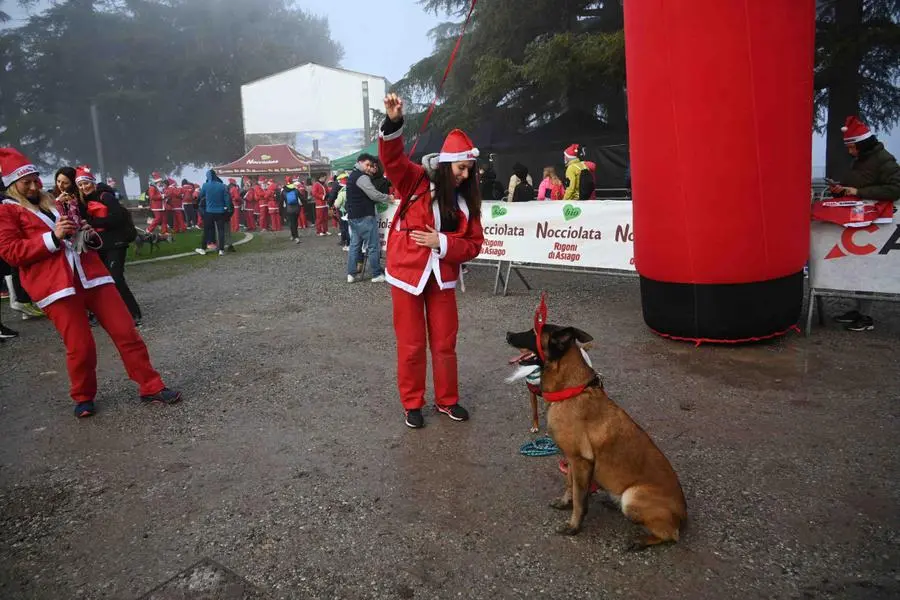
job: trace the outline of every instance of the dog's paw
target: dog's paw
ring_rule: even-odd
[[[552,501],[549,506],[557,510],[570,510],[572,507],[572,499],[559,498]]]
[[[577,535],[580,531],[580,527],[573,527],[567,522],[556,530],[556,533],[560,535],[571,536]]]

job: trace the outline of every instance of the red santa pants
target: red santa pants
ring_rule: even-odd
[[[186,231],[185,218],[184,209],[174,209],[174,232],[178,233],[182,233]]]
[[[317,234],[328,233],[329,228],[328,223],[329,218],[328,211],[328,207],[324,205],[320,206],[316,205],[316,228]]]
[[[240,219],[241,211],[237,209],[233,212],[230,223],[232,232],[239,232],[240,228]]]
[[[267,222],[268,210],[267,212],[267,207],[261,207],[258,214],[258,220],[259,230],[263,231],[268,229]]]
[[[282,231],[282,223],[280,214],[277,206],[274,207],[270,206],[268,210],[269,210],[269,216],[270,226],[273,231]]]
[[[247,231],[253,231],[256,229],[256,225],[253,211],[245,209],[244,214]]]
[[[459,398],[456,347],[458,327],[458,317],[455,290],[441,290],[432,276],[421,295],[416,296],[396,287],[392,287],[394,329],[397,342],[398,370],[398,386],[403,406],[407,410],[421,409],[425,403],[426,373],[426,333],[431,352],[436,405],[448,406],[457,404]]]
[[[150,234],[159,226],[161,226],[161,233],[165,235],[168,231],[167,213],[163,210],[152,209],[152,213],[153,219],[147,230]]]
[[[147,347],[134,325],[133,319],[115,286],[111,284],[102,285],[88,290],[83,289],[76,278],[76,294],[56,301],[43,309],[63,339],[67,352],[67,366],[70,382],[70,396],[77,403],[95,400],[97,389],[96,365],[97,359],[95,342],[88,319],[87,311],[91,311],[108,334],[117,348],[129,377],[139,385],[140,396],[155,395],[165,387],[160,375],[152,367]]]

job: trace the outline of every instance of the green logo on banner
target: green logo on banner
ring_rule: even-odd
[[[568,204],[563,207],[563,215],[566,221],[569,221],[577,218],[582,214],[582,209],[571,204]]]
[[[376,205],[376,209],[378,213],[383,213],[387,211],[389,207],[388,204],[384,203],[377,203]]]
[[[507,208],[497,205],[492,205],[492,219],[496,219],[503,216],[507,214]]]

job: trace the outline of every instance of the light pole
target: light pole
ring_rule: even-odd
[[[370,120],[369,97],[369,90],[368,81],[363,81],[362,84],[363,108],[364,112],[364,141],[366,146],[370,141]]]
[[[102,145],[100,135],[98,113],[96,103],[92,102],[90,107],[92,120],[99,171],[98,177],[100,177],[103,182],[106,175],[102,149]]]

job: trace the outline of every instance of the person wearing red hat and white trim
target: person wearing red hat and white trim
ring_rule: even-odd
[[[268,207],[269,221],[270,228],[273,232],[282,231],[282,223],[280,210],[278,204],[278,189],[273,180],[269,180],[266,189],[266,202]]]
[[[328,223],[329,219],[325,184],[326,175],[322,174],[317,178],[310,191],[315,203],[315,217],[316,231],[318,236],[322,236],[331,235]]]
[[[153,172],[150,185],[148,189],[147,194],[153,219],[147,229],[147,233],[152,233],[156,228],[161,226],[161,233],[165,235],[168,231],[168,223],[165,212],[165,200],[159,188],[162,184],[164,180],[158,172]]]
[[[122,358],[129,377],[139,384],[141,400],[173,405],[181,399],[180,393],[168,389],[152,366],[146,346],[136,328],[124,302],[113,284],[113,280],[97,253],[89,248],[80,253],[72,239],[76,232],[76,224],[59,211],[53,198],[43,190],[36,166],[13,148],[0,148],[0,174],[8,184],[8,198],[0,206],[0,259],[20,268],[23,284],[56,327],[67,349],[67,366],[77,418],[91,416],[95,413],[94,400],[97,390],[96,365],[96,348],[87,313],[92,312],[110,336]]]
[[[228,189],[232,201],[233,211],[231,216],[230,229],[232,233],[240,232],[240,220],[242,212],[242,200],[240,187],[237,185],[237,181],[233,178],[228,178]]]
[[[836,200],[819,201],[813,205],[813,219],[834,223],[847,227],[867,227],[873,224],[889,224],[894,221],[895,209],[894,203],[900,198],[900,167],[895,157],[888,152],[866,125],[855,116],[848,116],[842,129],[843,139],[849,153],[854,159],[850,169],[839,182],[831,182],[829,189]],[[859,300],[857,308],[835,318],[838,323],[846,324],[849,331],[870,331],[874,329],[874,321],[869,315],[872,301]]]
[[[421,410],[425,403],[426,341],[431,349],[436,409],[456,421],[467,421],[468,413],[459,403],[456,344],[458,327],[458,315],[455,291],[461,265],[479,256],[484,239],[481,221],[481,202],[476,163],[479,152],[464,132],[454,129],[447,137],[439,154],[424,157],[422,165],[413,164],[405,154],[402,134],[403,118],[403,102],[394,94],[389,94],[384,101],[387,118],[380,128],[379,153],[387,176],[402,199],[388,231],[385,277],[392,290],[394,328],[397,341],[399,391],[406,414],[406,425],[416,429],[425,425]]]
[[[194,186],[187,179],[183,179],[180,188],[182,200],[182,206],[184,213],[186,229],[195,228],[197,227],[197,215],[193,197],[194,191]]]
[[[172,215],[173,233],[182,233],[186,231],[185,217],[183,206],[183,195],[181,187],[177,184],[176,180],[170,178],[164,194],[166,202],[167,208],[166,222],[168,223],[170,214]]]
[[[563,200],[585,200],[590,199],[591,194],[586,194],[581,191],[586,187],[593,188],[593,177],[585,164],[580,157],[582,150],[578,144],[571,144],[564,152],[564,159],[566,166],[565,181],[566,189]],[[582,182],[583,177],[591,177],[589,186],[585,186]],[[588,196],[583,198],[582,195]]]

